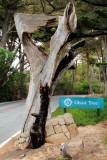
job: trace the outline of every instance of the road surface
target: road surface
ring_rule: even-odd
[[[20,130],[21,130],[22,123],[23,119],[24,108],[25,104],[25,100],[21,100],[21,101],[8,102],[4,103],[0,103],[0,144],[7,140],[9,138],[14,134]],[[52,111],[54,111],[58,106],[58,97],[60,96],[53,96],[50,102],[51,110]]]
[[[22,123],[23,119],[24,108],[25,104],[25,100],[21,100],[23,101],[17,101],[5,103],[0,103],[0,144],[2,143],[9,138],[14,134],[20,130],[21,130]],[[52,111],[54,111],[58,106],[58,97],[53,96],[50,102],[51,110]]]

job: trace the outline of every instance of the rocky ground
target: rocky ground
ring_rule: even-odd
[[[103,143],[105,142],[105,138],[107,138],[107,121],[103,121],[95,125],[91,125],[83,126],[78,127],[79,135],[77,136],[79,137],[74,140],[77,141],[81,138],[84,142],[84,149],[77,152],[75,152],[76,151],[71,149],[73,148],[69,146],[68,151],[71,156],[71,153],[74,152],[74,153],[73,160],[107,160],[107,144]],[[41,147],[42,148],[32,150],[30,149],[21,150],[15,147],[14,144],[16,137],[10,141],[10,142],[0,149],[0,160],[53,160],[57,157],[61,157],[60,150],[60,146],[47,143]],[[77,143],[76,141],[75,144]]]

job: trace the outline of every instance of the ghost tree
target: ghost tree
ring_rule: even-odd
[[[25,111],[23,127],[21,132],[24,133],[29,132],[30,134],[29,141],[29,145],[28,146],[32,148],[37,148],[44,144],[45,140],[45,125],[48,113],[49,103],[50,98],[52,94],[52,90],[54,87],[59,76],[64,73],[67,69],[73,65],[77,59],[77,57],[74,53],[74,50],[79,47],[84,45],[84,41],[81,41],[74,44],[69,47],[67,47],[67,43],[69,38],[69,36],[73,38],[73,34],[75,31],[77,25],[77,21],[74,4],[70,3],[66,6],[65,12],[64,10],[64,15],[59,17],[57,30],[56,30],[55,34],[51,37],[50,46],[50,54],[48,55],[45,53],[39,50],[39,49],[34,43],[28,34],[33,32],[39,28],[43,26],[49,26],[57,22],[57,16],[35,15],[15,14],[15,22],[17,31],[24,48],[24,52],[25,52],[31,67],[30,76],[30,81],[28,97],[27,98]]]

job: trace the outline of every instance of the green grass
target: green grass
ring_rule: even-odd
[[[100,115],[98,118],[97,114],[97,110],[95,109],[67,109],[67,113],[71,113],[77,126],[84,125],[92,124],[96,124],[98,122],[102,120],[107,119],[107,98],[105,99],[104,100],[104,109],[100,109]],[[64,109],[62,108],[57,108],[56,111],[55,110],[52,114],[52,117],[55,117],[59,115],[63,115],[64,113]]]

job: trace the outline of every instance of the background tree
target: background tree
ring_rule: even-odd
[[[6,101],[10,101],[15,100],[26,98],[27,92],[26,82],[27,84],[29,81],[29,79],[27,77],[28,73],[26,72],[17,72],[16,67],[15,69],[13,65],[12,67],[12,62],[13,62],[15,57],[15,53],[14,52],[6,51],[5,49],[1,48],[0,49],[0,74],[1,72],[0,79],[0,91],[1,89],[0,96],[0,102]]]
[[[27,13],[31,13],[35,14],[42,13],[57,15],[62,14],[63,10],[63,9],[68,2],[68,0],[58,0],[60,1],[54,0],[53,1],[47,0],[36,0],[38,1],[30,0],[17,0],[19,1],[14,0],[10,1],[10,0],[4,0],[0,1],[0,15],[1,19],[0,28],[2,32],[1,37],[1,46],[6,48],[6,49],[10,51],[14,51],[16,47],[16,53],[19,58],[20,65],[16,65],[18,72],[23,70],[29,65],[26,65],[26,58],[23,53],[20,44],[14,25],[13,17],[14,13],[20,12]],[[75,3],[77,9],[78,23],[77,28],[78,26],[75,36],[74,44],[81,37],[89,41],[92,39],[86,39],[86,37],[94,37],[98,36],[105,35],[107,34],[107,27],[106,29],[107,23],[106,19],[107,15],[107,9],[106,2],[97,0],[93,1],[85,0],[79,1],[81,0],[76,0]],[[49,41],[52,35],[56,30],[57,26],[57,22],[54,26],[50,26],[47,30],[45,26],[31,35],[35,42],[41,42],[40,49],[45,52],[49,51],[48,52],[47,54],[49,54],[50,50],[49,49]],[[101,76],[103,71],[103,76],[106,77],[105,74],[106,69],[103,69],[106,67],[100,65],[99,70],[99,76],[100,74]],[[74,81],[74,77],[72,76],[71,80],[72,82],[72,89],[73,87]],[[93,40],[93,47],[95,44],[95,42],[99,44],[99,42]],[[68,92],[66,88],[64,93],[68,94]],[[103,63],[107,63],[106,62],[103,57]],[[90,58],[90,53],[91,51],[89,48],[89,56]],[[76,69],[75,71],[74,69],[73,74],[76,73]],[[105,82],[105,90],[106,92],[106,84]],[[94,51],[96,55],[98,52]],[[70,90],[70,95],[72,92],[72,90]],[[107,79],[105,77],[104,80],[106,82],[105,80]],[[102,44],[100,45],[104,45],[104,43]],[[92,67],[88,67],[91,68],[92,71]],[[103,80],[102,77],[101,80]],[[85,12],[85,17],[84,15]],[[106,47],[106,42],[105,45]],[[100,58],[101,60],[101,55]],[[70,85],[70,80],[69,83]]]

